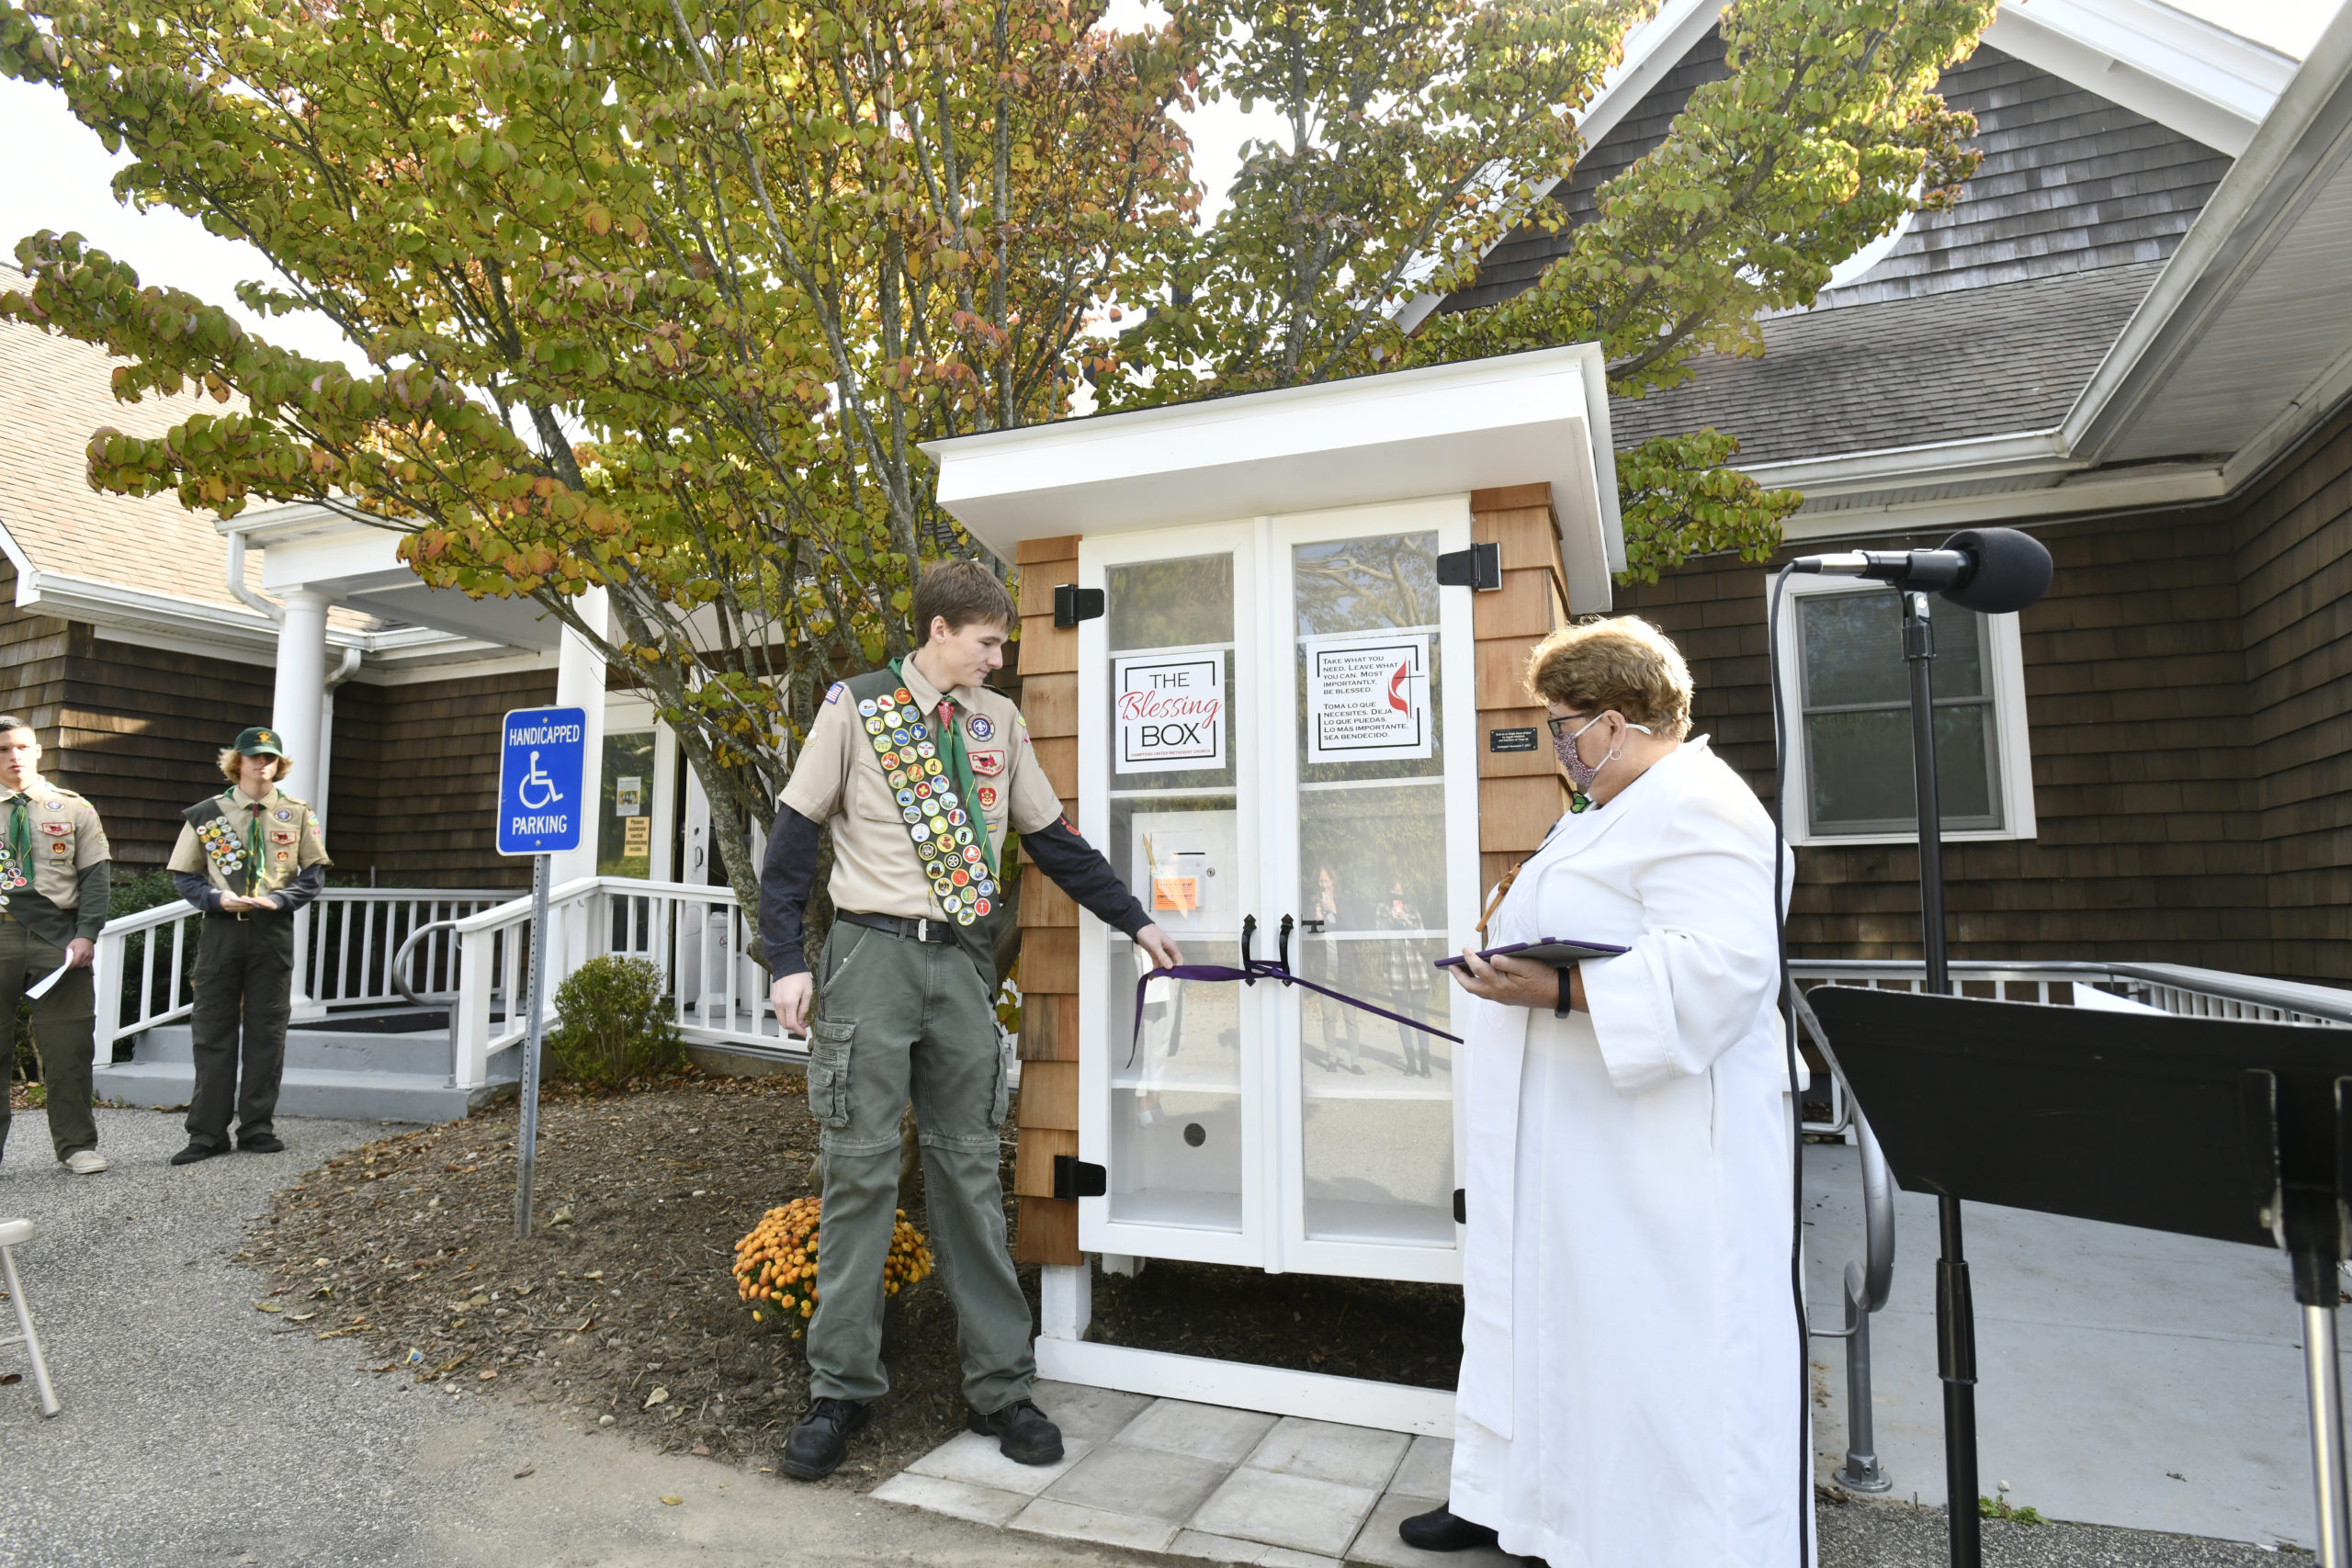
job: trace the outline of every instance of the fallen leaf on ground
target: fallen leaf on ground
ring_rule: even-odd
[[[480,1381],[493,1381],[499,1376],[499,1372],[494,1369],[481,1371],[478,1375]]]
[[[315,1311],[286,1314],[286,1320],[291,1323],[304,1323],[313,1320],[318,1314]]]
[[[536,1467],[527,1467],[515,1472],[513,1478],[518,1480],[529,1477],[535,1473]]]
[[[257,1311],[271,1314],[278,1314],[283,1312],[283,1307],[277,1303],[266,1302],[256,1302],[254,1305]]]
[[[657,1386],[649,1394],[642,1408],[650,1408],[667,1402],[670,1397],[669,1391],[664,1387]]]
[[[22,1373],[12,1372],[0,1376],[0,1385],[11,1385],[20,1382],[22,1379]]]
[[[660,1497],[660,1501],[666,1506],[678,1506],[682,1504],[683,1500],[682,1496],[663,1495]]]

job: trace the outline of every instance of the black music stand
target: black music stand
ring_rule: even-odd
[[[2288,1250],[2302,1314],[2318,1524],[2317,1554],[2323,1568],[2347,1568],[2345,1454],[2336,1347],[2337,1271],[2352,1235],[2352,1030],[2126,1013],[1826,985],[1805,994],[1824,1030],[1832,1066],[1869,1121],[1905,1190]],[[1973,1326],[1965,1276],[1939,1297],[1941,1352],[1974,1382]],[[1952,1496],[1947,1510],[1974,1517],[1976,1499]]]

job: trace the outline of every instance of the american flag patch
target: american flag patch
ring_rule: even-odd
[[[836,682],[830,688],[824,699],[827,704],[836,703],[846,692],[845,682]]]

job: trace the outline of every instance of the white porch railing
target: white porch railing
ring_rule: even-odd
[[[2080,997],[2082,990],[2179,1015],[2323,1027],[2352,1027],[2352,991],[2173,964],[2132,963],[1964,961],[1949,964],[1953,986],[1962,996],[2064,1006],[2099,1006]],[[1826,983],[1916,991],[1925,985],[1924,964],[1917,960],[1847,961],[1791,960],[1791,978],[1801,990]],[[1842,1134],[1851,1122],[1841,1087],[1833,1077],[1822,1075],[1829,1083],[1830,1120],[1805,1123],[1807,1133]]]
[[[393,978],[393,961],[411,932],[475,912],[511,897],[502,890],[329,887],[296,916],[293,991],[296,1021],[315,1021],[336,1010],[399,1005],[404,1000]],[[200,913],[184,902],[175,901],[107,923],[93,953],[98,1011],[94,1036],[94,1061],[110,1063],[116,1042],[189,1015]],[[455,947],[439,932],[427,933],[423,972],[440,980],[435,1000],[455,995]]]
[[[769,1003],[763,971],[746,955],[747,931],[731,887],[593,876],[560,885],[548,894],[547,1018],[553,1021],[553,993],[561,981],[592,958],[615,953],[645,959],[660,969],[682,1035],[694,1044],[754,1056],[798,1061],[806,1058],[806,1038],[781,1033]],[[521,1009],[492,1004],[526,994],[531,900],[523,896],[454,923],[459,980],[452,1018],[452,1079],[468,1089],[485,1084],[491,1057],[524,1041],[527,1024]]]

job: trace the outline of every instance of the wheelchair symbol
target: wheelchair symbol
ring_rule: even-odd
[[[541,772],[539,766],[539,753],[534,750],[530,754],[530,769],[517,785],[519,802],[526,810],[538,811],[563,799],[551,778]],[[535,785],[540,797],[533,798]]]

